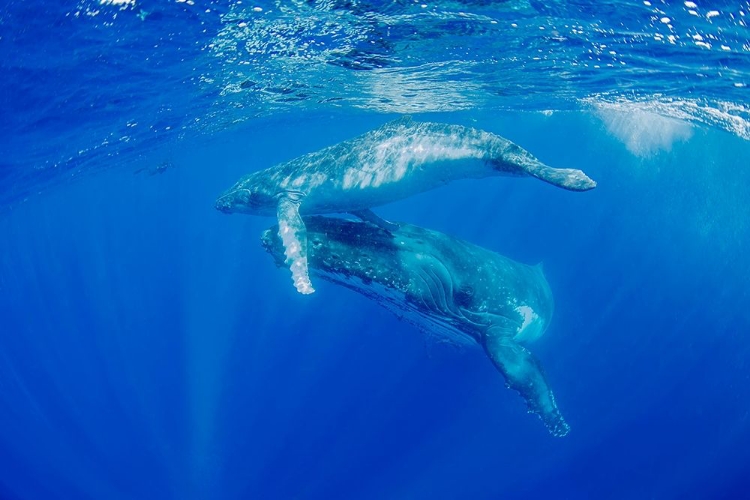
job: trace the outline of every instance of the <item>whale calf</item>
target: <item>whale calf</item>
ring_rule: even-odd
[[[225,213],[236,212],[257,215],[277,216],[287,263],[290,267],[295,288],[302,293],[310,293],[314,291],[308,275],[307,262],[308,244],[302,215],[338,213],[349,213],[383,227],[391,227],[369,209],[432,189],[458,179],[481,178],[498,175],[531,176],[568,190],[583,191],[594,188],[597,184],[578,169],[552,169],[511,141],[491,133],[463,126],[414,121],[405,116],[358,137],[245,176],[216,200],[216,208]]]
[[[507,385],[521,394],[531,412],[538,414],[551,434],[565,436],[570,429],[559,410],[540,364],[523,345],[540,337],[547,328],[553,312],[553,297],[540,267],[521,264],[491,251],[441,233],[402,223],[396,230],[389,231],[368,223],[316,216],[304,218],[309,246],[308,260],[311,272],[316,276],[359,292],[424,330],[456,342],[481,345],[498,370],[504,375]],[[277,226],[263,232],[262,244],[280,266],[285,266],[286,256]]]

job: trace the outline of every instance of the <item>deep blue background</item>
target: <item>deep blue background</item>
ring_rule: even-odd
[[[372,115],[289,114],[217,135],[209,141],[159,149],[128,169],[105,171],[53,189],[5,212],[0,226],[0,499],[72,498],[487,499],[506,498],[744,498],[747,494],[750,433],[749,299],[748,143],[724,132],[696,129],[691,139],[641,159],[632,155],[587,113],[484,115],[475,113],[417,117],[475,125],[513,139],[553,166],[582,168],[600,183],[595,191],[573,194],[531,179],[505,178],[460,182],[377,210],[385,217],[445,231],[529,264],[542,261],[556,300],[556,312],[547,334],[531,348],[541,360],[572,431],[565,439],[552,438],[495,371],[480,350],[450,348],[430,340],[359,295],[320,281],[313,296],[296,295],[287,272],[276,268],[259,245],[259,235],[273,220],[215,212],[212,200],[241,175],[368,130],[392,117]],[[169,160],[175,168],[157,176],[133,171]]]

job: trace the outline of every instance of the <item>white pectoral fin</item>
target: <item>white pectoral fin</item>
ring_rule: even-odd
[[[308,272],[306,227],[299,213],[300,200],[284,196],[279,199],[277,211],[279,226],[279,235],[282,241],[285,251],[286,262],[290,267],[295,288],[302,294],[310,294],[314,292]]]
[[[526,402],[530,412],[538,414],[551,434],[558,437],[565,436],[569,431],[569,427],[558,408],[541,366],[535,357],[521,345],[509,338],[501,336],[496,337],[490,336],[485,340],[485,349],[498,370],[503,374],[509,387],[519,392]]]

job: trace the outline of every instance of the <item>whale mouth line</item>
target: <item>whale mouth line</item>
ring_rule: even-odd
[[[225,214],[229,214],[232,213],[231,202],[228,202],[225,200],[226,196],[221,196],[216,200],[215,205],[215,209]]]

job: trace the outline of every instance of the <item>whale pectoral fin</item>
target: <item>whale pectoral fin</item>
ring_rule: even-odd
[[[399,225],[395,223],[386,220],[382,218],[369,209],[363,209],[365,210],[352,211],[351,214],[365,222],[372,224],[390,233],[391,233],[399,229]]]
[[[284,246],[286,262],[290,267],[295,288],[302,294],[309,294],[314,292],[308,272],[306,228],[299,212],[300,199],[284,196],[279,199],[277,210],[279,226],[279,235]]]
[[[553,435],[559,437],[565,436],[569,431],[569,427],[556,405],[553,394],[547,382],[541,366],[536,358],[525,348],[509,338],[502,336],[488,337],[485,343],[486,352],[497,368],[504,376],[509,387],[519,392],[526,402],[530,411],[539,415],[549,432]]]

